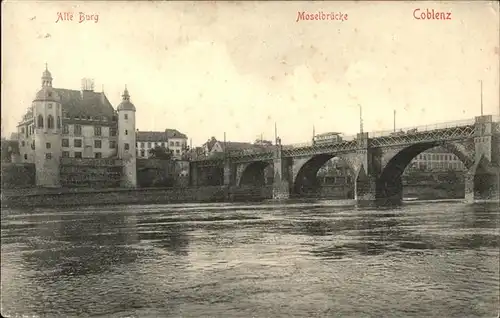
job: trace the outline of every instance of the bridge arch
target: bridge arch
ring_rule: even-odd
[[[263,186],[266,184],[265,175],[265,169],[271,165],[271,163],[266,161],[257,161],[249,163],[243,166],[239,177],[236,181],[237,186],[249,185],[256,186]]]
[[[381,173],[377,179],[376,188],[376,197],[385,199],[392,198],[398,200],[402,199],[402,182],[401,177],[404,171],[411,161],[421,153],[432,148],[440,146],[456,156],[460,159],[468,170],[474,165],[474,158],[465,151],[465,148],[453,143],[433,142],[429,142],[425,143],[417,143],[401,149],[381,166]]]
[[[333,158],[337,158],[341,164],[347,168],[348,174],[353,181],[356,174],[355,175],[355,170],[348,160],[336,154],[320,154],[314,156],[307,160],[303,161],[299,167],[294,167],[294,172],[293,185],[292,190],[295,195],[304,193],[304,192],[312,189],[316,189],[319,185],[317,175],[321,167],[325,165],[327,162]]]

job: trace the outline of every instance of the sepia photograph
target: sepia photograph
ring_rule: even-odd
[[[496,1],[28,1],[2,1],[1,92],[1,317],[108,317],[112,318],[223,317],[451,317],[496,318],[500,313],[500,4]]]

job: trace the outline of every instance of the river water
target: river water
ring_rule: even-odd
[[[407,204],[400,208],[371,210],[341,206],[328,202],[286,204],[265,203],[248,205],[226,204],[156,205],[19,210],[3,209],[1,227],[1,310],[4,317],[83,317],[87,316],[104,317],[497,317],[499,305],[499,205],[466,205],[462,203],[429,203]]]

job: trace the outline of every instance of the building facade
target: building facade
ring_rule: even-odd
[[[408,166],[405,171],[406,172],[414,170],[425,171],[445,171],[449,170],[460,171],[465,171],[466,168],[462,161],[455,155],[449,152],[441,147],[435,147],[421,153],[412,160]]]
[[[180,160],[188,149],[187,142],[187,136],[175,129],[167,129],[163,132],[145,131],[136,131],[136,145],[138,150],[137,157],[143,159],[151,158],[150,150],[159,147],[172,151],[173,158]]]
[[[115,111],[104,92],[94,92],[92,82],[88,80],[83,80],[81,91],[76,90],[55,88],[52,85],[53,77],[46,67],[42,77],[42,88],[37,92],[33,102],[17,126],[20,158],[22,163],[34,163],[36,168],[36,182],[37,186],[57,187],[61,186],[61,160],[67,162],[69,158],[77,159],[120,159],[123,164],[123,172],[128,186],[135,186],[135,172],[131,172],[133,165],[135,170],[136,145],[135,138],[135,106],[131,103],[129,94],[126,88],[122,96],[122,101]]]

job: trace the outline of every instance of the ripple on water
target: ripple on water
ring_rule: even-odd
[[[33,313],[46,316],[149,317],[199,316],[204,317],[408,317],[488,317],[496,313],[499,296],[498,266],[499,214],[494,210],[454,203],[417,204],[395,209],[365,210],[325,203],[318,204],[300,203],[294,204],[257,204],[157,205],[84,208],[80,210],[41,209],[24,214],[20,211],[2,213],[2,296],[2,312]]]

